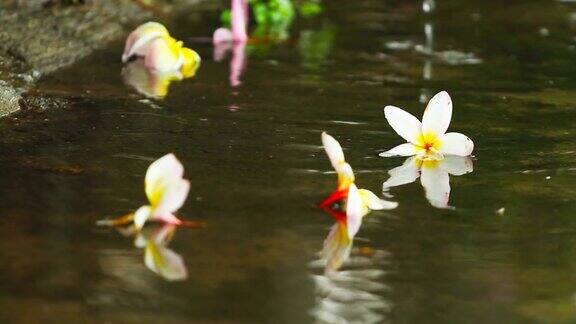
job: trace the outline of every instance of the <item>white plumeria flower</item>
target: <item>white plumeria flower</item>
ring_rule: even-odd
[[[145,191],[150,204],[141,207],[134,213],[134,225],[139,231],[144,225],[147,220],[156,220],[171,224],[179,225],[183,222],[173,215],[184,203],[190,190],[190,184],[188,180],[183,179],[184,167],[173,154],[168,154],[151,164],[147,171],[145,179]]]
[[[326,199],[320,203],[320,207],[327,207],[335,202],[346,198],[351,192],[361,198],[357,209],[350,209],[353,212],[363,213],[363,216],[371,210],[388,209],[392,209],[396,207],[397,203],[387,201],[380,199],[370,191],[365,189],[357,189],[354,183],[355,177],[352,167],[346,162],[341,145],[331,136],[324,131],[321,136],[324,148],[328,156],[330,161],[338,176],[338,182],[336,190]],[[350,204],[348,200],[347,205]]]
[[[388,172],[390,176],[383,184],[383,191],[387,192],[390,188],[414,182],[420,177],[421,183],[425,191],[426,198],[433,207],[440,208],[449,208],[449,198],[451,190],[449,180],[449,175],[459,176],[473,171],[473,164],[470,157],[452,156],[447,156],[441,160],[427,159],[420,156],[414,156],[409,158],[400,166],[393,169]]]
[[[473,141],[463,134],[454,132],[446,133],[450,123],[452,114],[452,100],[447,92],[443,91],[434,96],[429,102],[423,114],[422,122],[409,113],[399,108],[392,106],[386,106],[384,109],[385,116],[391,127],[402,137],[409,142],[397,146],[388,151],[381,153],[381,157],[421,155],[431,159],[442,159],[445,155],[468,156],[472,153],[474,146]]]
[[[158,73],[179,72],[184,77],[189,77],[194,75],[201,62],[201,57],[193,50],[183,46],[183,42],[175,39],[170,36],[168,31],[162,24],[155,22],[148,22],[141,25],[132,32],[131,32],[126,41],[124,51],[122,55],[122,62],[125,63],[134,57],[144,58],[146,68]]]

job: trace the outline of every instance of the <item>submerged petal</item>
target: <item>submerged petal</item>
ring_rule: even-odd
[[[474,145],[471,139],[464,135],[460,133],[451,132],[443,135],[440,139],[440,146],[439,151],[445,155],[468,156],[471,154],[474,148]]]
[[[446,91],[442,91],[434,96],[429,102],[424,112],[422,122],[422,132],[425,138],[433,139],[442,135],[446,132],[450,124],[452,113],[452,101],[449,95]]]
[[[421,183],[425,191],[425,194],[427,199],[431,205],[437,208],[448,208],[448,206],[450,191],[449,176],[447,172],[443,170],[436,164],[432,167],[423,167],[421,173]]]
[[[402,156],[411,156],[425,152],[425,149],[419,146],[415,145],[411,143],[406,143],[397,146],[385,152],[380,153],[379,156],[383,157]]]
[[[386,106],[384,109],[385,116],[388,122],[393,129],[402,137],[409,142],[416,145],[420,145],[422,141],[422,125],[420,121],[415,117],[409,113],[397,107],[391,106]]]

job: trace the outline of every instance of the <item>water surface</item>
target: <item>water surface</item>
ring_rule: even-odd
[[[71,101],[68,108],[21,114],[1,121],[0,242],[0,322],[224,323],[391,322],[399,323],[574,322],[576,318],[576,148],[573,116],[576,111],[575,6],[553,1],[440,1],[434,12],[424,15],[420,1],[326,1],[322,16],[294,22],[288,41],[275,45],[250,46],[240,87],[229,86],[229,61],[214,62],[209,37],[218,23],[219,7],[212,3],[166,22],[175,35],[199,51],[204,60],[195,78],[174,82],[164,100],[149,99],[122,82],[120,56],[123,45],[120,41],[75,65],[43,79],[34,92]],[[334,189],[336,179],[320,146],[320,132],[327,131],[341,142],[360,186],[379,193],[390,169],[403,164],[404,158],[378,158],[378,153],[403,142],[384,121],[382,108],[390,103],[420,116],[429,97],[440,90],[449,90],[455,105],[451,129],[469,135],[475,142],[474,172],[451,179],[450,210],[434,208],[426,199],[419,181],[390,189],[400,206],[394,210],[369,214],[355,239],[348,260],[335,276],[325,276],[318,255],[334,219],[314,206]],[[142,182],[148,163],[171,151],[184,163],[193,190],[180,216],[207,222],[206,229],[177,229],[170,247],[183,257],[189,273],[187,281],[167,282],[144,266],[142,250],[115,230],[94,226],[98,219],[123,215],[145,203]]]

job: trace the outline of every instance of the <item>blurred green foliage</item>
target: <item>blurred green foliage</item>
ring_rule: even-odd
[[[263,30],[270,30],[271,35],[283,35],[292,22],[296,12],[295,6],[291,0],[249,0],[250,7],[252,11],[251,15],[255,21],[260,34],[264,33]],[[297,8],[300,15],[305,18],[316,16],[322,12],[321,0],[303,0],[297,2]],[[229,27],[231,20],[231,13],[230,9],[226,9],[221,14],[220,18],[224,27]]]
[[[299,3],[298,8],[299,12],[302,17],[307,18],[315,16],[321,13],[322,12],[322,8],[321,1],[319,0],[304,0]]]

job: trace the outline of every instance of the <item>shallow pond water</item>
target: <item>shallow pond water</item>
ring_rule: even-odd
[[[220,323],[393,322],[401,323],[576,322],[576,147],[573,117],[576,112],[576,21],[576,6],[554,1],[438,1],[435,11],[424,15],[420,1],[326,1],[322,16],[294,22],[289,39],[279,44],[250,44],[240,86],[230,87],[228,59],[215,63],[209,38],[218,21],[219,7],[213,2],[166,22],[175,35],[197,50],[205,60],[194,78],[172,83],[164,100],[150,99],[122,82],[120,56],[123,45],[120,41],[75,65],[43,79],[34,92],[70,101],[68,108],[21,114],[1,121],[0,228],[0,322]],[[404,158],[380,158],[377,154],[402,142],[383,118],[383,107],[392,103],[420,117],[427,100],[439,90],[449,90],[455,105],[451,130],[465,133],[475,141],[473,172],[451,178],[450,209],[435,209],[427,200],[419,181],[389,189],[400,206],[394,210],[369,214],[355,238],[349,258],[335,275],[325,276],[319,254],[334,219],[314,206],[334,189],[336,178],[321,147],[320,132],[327,131],[341,142],[361,186],[379,194],[390,170],[403,164]],[[171,151],[182,160],[193,188],[180,216],[205,221],[205,229],[176,229],[170,246],[186,263],[188,280],[169,282],[144,267],[142,250],[116,230],[94,226],[97,220],[126,214],[144,203],[143,177],[149,162]]]

